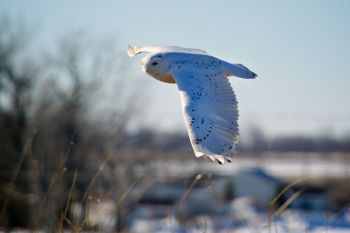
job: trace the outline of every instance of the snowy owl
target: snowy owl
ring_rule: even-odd
[[[151,53],[142,59],[141,65],[142,70],[154,78],[163,82],[170,83],[176,83],[180,93],[183,113],[191,144],[196,157],[203,157],[215,162],[222,164],[226,161],[230,163],[238,137],[238,114],[236,98],[227,76],[234,76],[247,79],[254,79],[257,75],[246,67],[240,64],[232,64],[209,55],[204,50],[184,48],[176,46],[150,46],[138,47],[129,45],[127,52],[130,57],[134,56],[140,53]]]

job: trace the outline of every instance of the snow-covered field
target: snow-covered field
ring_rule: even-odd
[[[342,220],[334,219],[331,215],[329,219],[316,216],[308,215],[301,213],[286,212],[281,216],[276,219],[271,220],[267,215],[261,215],[257,214],[250,219],[242,220],[235,220],[231,218],[223,217],[214,217],[201,216],[194,221],[189,223],[181,224],[177,223],[173,217],[170,217],[158,219],[139,219],[134,221],[130,228],[131,232],[137,232],[141,233],[148,232],[167,233],[176,232],[201,233],[199,232],[218,233],[277,233],[341,233],[350,232],[350,221],[343,219]]]
[[[192,219],[184,222],[178,222],[175,216],[173,207],[166,215],[155,217],[151,214],[147,215],[147,211],[156,211],[151,208],[146,211],[144,215],[135,215],[130,218],[128,229],[126,232],[131,233],[178,233],[254,233],[350,233],[350,209],[345,207],[341,213],[334,214],[322,212],[299,212],[291,210],[286,210],[279,216],[272,217],[266,213],[257,210],[248,202],[244,202],[238,203],[239,198],[235,198],[231,206],[236,207],[223,214],[215,215],[202,215],[196,216]],[[272,155],[263,156],[259,158],[249,157],[239,157],[235,158],[232,164],[228,164],[223,166],[211,163],[203,163],[196,161],[155,161],[146,165],[144,164],[137,169],[140,175],[163,177],[170,176],[179,176],[183,175],[203,172],[226,175],[234,175],[243,170],[258,167],[278,178],[289,181],[301,178],[309,178],[317,180],[330,179],[334,180],[350,178],[350,160],[345,156],[341,154],[336,154],[329,156],[323,156],[309,154],[305,155],[298,153],[286,156]],[[100,231],[87,231],[90,232],[112,232],[115,227],[113,201],[104,201],[93,206],[90,209],[94,210],[89,217],[89,222],[99,226]],[[33,231],[19,229],[11,232],[25,233]],[[34,231],[42,233],[46,231]],[[223,208],[221,207],[215,206],[215,208]],[[66,230],[67,233],[72,231]],[[148,173],[152,170],[152,174]]]

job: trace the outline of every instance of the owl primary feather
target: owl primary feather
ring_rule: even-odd
[[[238,116],[237,101],[235,95],[227,77],[232,76],[248,79],[254,79],[257,75],[246,67],[240,64],[232,64],[209,55],[204,50],[184,48],[176,46],[146,46],[142,47],[128,46],[128,56],[134,56],[140,53],[150,53],[142,59],[141,66],[143,71],[158,80],[168,83],[176,83],[180,93],[183,113],[191,144],[196,157],[202,157],[218,163],[223,164],[225,161],[230,162],[238,139]]]

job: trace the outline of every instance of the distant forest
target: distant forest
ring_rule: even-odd
[[[340,152],[350,152],[350,137],[338,138],[325,135],[315,136],[289,135],[287,136],[265,137],[259,129],[255,129],[249,136],[249,139],[239,141],[237,148],[238,152],[252,153],[275,152],[317,152],[321,153]],[[186,134],[176,133],[158,133],[151,130],[141,130],[136,133],[129,135],[128,144],[129,145],[135,148],[139,147],[148,148],[158,148],[164,150],[190,150],[190,143]]]

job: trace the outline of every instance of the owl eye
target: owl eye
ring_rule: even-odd
[[[154,66],[158,64],[158,62],[152,62],[151,65]]]

